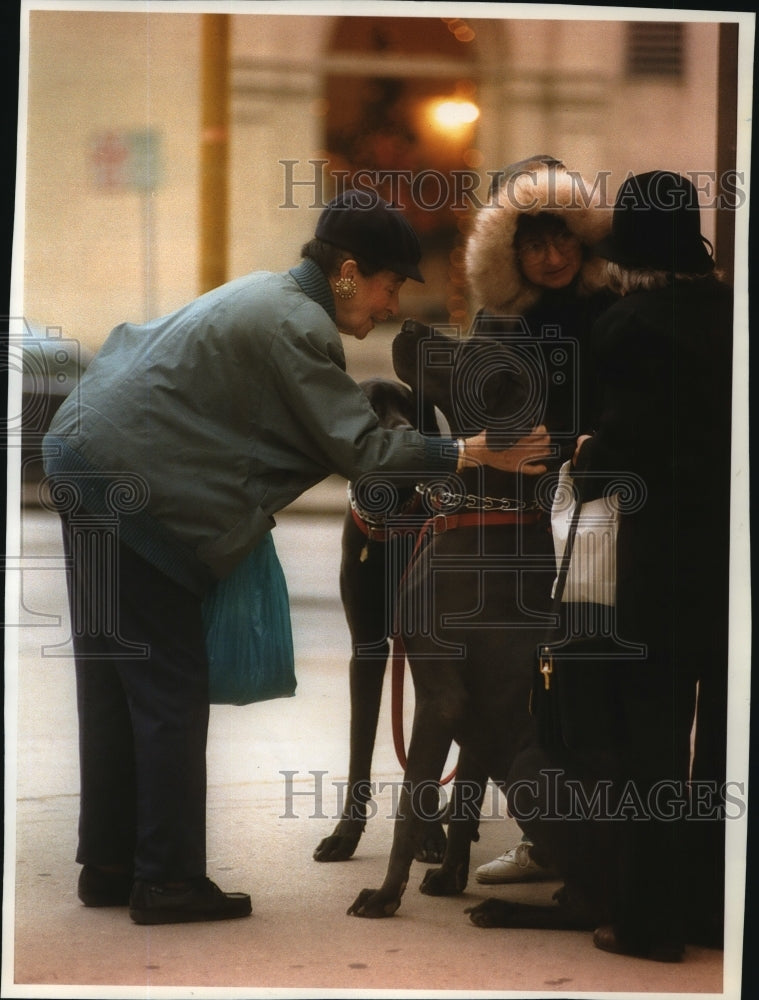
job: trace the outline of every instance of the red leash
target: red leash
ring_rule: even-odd
[[[478,511],[451,515],[437,514],[428,519],[421,527],[411,556],[406,569],[399,584],[400,588],[416,558],[424,540],[429,538],[429,527],[434,535],[460,527],[500,524],[535,523],[541,518],[543,512],[499,511]],[[392,660],[391,713],[393,739],[397,757],[401,766],[405,771],[407,764],[403,720],[403,696],[406,660],[406,652],[402,637],[398,634],[393,639]],[[442,786],[448,783],[456,776],[455,766],[448,775],[441,779]]]

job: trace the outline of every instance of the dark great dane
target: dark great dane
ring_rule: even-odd
[[[435,821],[429,798],[443,769],[452,740],[461,748],[448,821],[448,841],[442,867],[427,871],[420,890],[431,895],[457,894],[466,888],[471,843],[476,833],[488,777],[502,788],[512,761],[530,739],[529,695],[534,652],[551,624],[550,599],[555,563],[548,516],[553,460],[549,460],[549,473],[539,477],[498,471],[482,467],[470,468],[423,493],[429,517],[424,529],[426,538],[402,582],[398,602],[399,623],[414,684],[416,705],[407,763],[385,880],[378,889],[363,889],[347,913],[365,917],[390,917],[399,907],[414,856],[425,848]],[[507,447],[545,419],[547,372],[544,346],[539,339],[475,336],[459,340],[438,335],[415,321],[407,321],[392,345],[395,374],[446,414],[453,434],[469,435],[487,427],[489,447]]]
[[[350,756],[347,794],[342,814],[332,834],[321,841],[313,853],[315,861],[345,861],[353,855],[364,830],[371,791],[371,768],[387,660],[394,602],[399,581],[413,547],[418,519],[411,517],[419,499],[412,480],[394,482],[369,480],[366,492],[357,484],[349,484],[350,503],[343,523],[340,592],[351,636],[350,687],[351,716],[350,729]],[[419,408],[417,395],[404,385],[387,379],[373,378],[361,383],[383,426],[395,429],[423,425],[426,433],[440,433],[433,407]],[[446,842],[441,823],[433,824],[423,849],[415,853],[420,861],[436,862],[441,860]]]

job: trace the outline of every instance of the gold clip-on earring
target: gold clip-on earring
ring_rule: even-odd
[[[339,298],[343,300],[347,300],[353,297],[357,291],[357,285],[355,281],[352,277],[339,277],[335,283],[335,291]]]

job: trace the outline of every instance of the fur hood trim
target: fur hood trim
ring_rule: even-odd
[[[606,286],[606,261],[590,255],[589,249],[610,232],[612,210],[602,204],[601,191],[557,161],[546,158],[536,158],[519,164],[515,171],[506,170],[497,189],[476,216],[466,245],[465,262],[468,284],[475,308],[507,315],[520,315],[540,298],[543,289],[526,280],[519,267],[514,247],[518,219],[523,212],[532,215],[548,211],[561,217],[571,232],[579,238],[585,249],[585,260],[580,272],[579,294],[588,295]]]

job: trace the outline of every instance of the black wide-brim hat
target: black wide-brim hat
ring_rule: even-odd
[[[620,187],[615,200],[611,233],[593,249],[596,254],[625,267],[658,270],[676,273],[703,274],[711,272],[715,265],[706,240],[700,233],[700,212],[696,188],[688,179],[672,172],[654,171],[630,176]]]
[[[315,235],[318,239],[354,254],[361,260],[380,269],[386,269],[424,284],[418,265],[422,255],[419,240],[413,228],[397,207],[386,202],[373,191],[349,189],[332,200],[322,212],[316,226]]]

